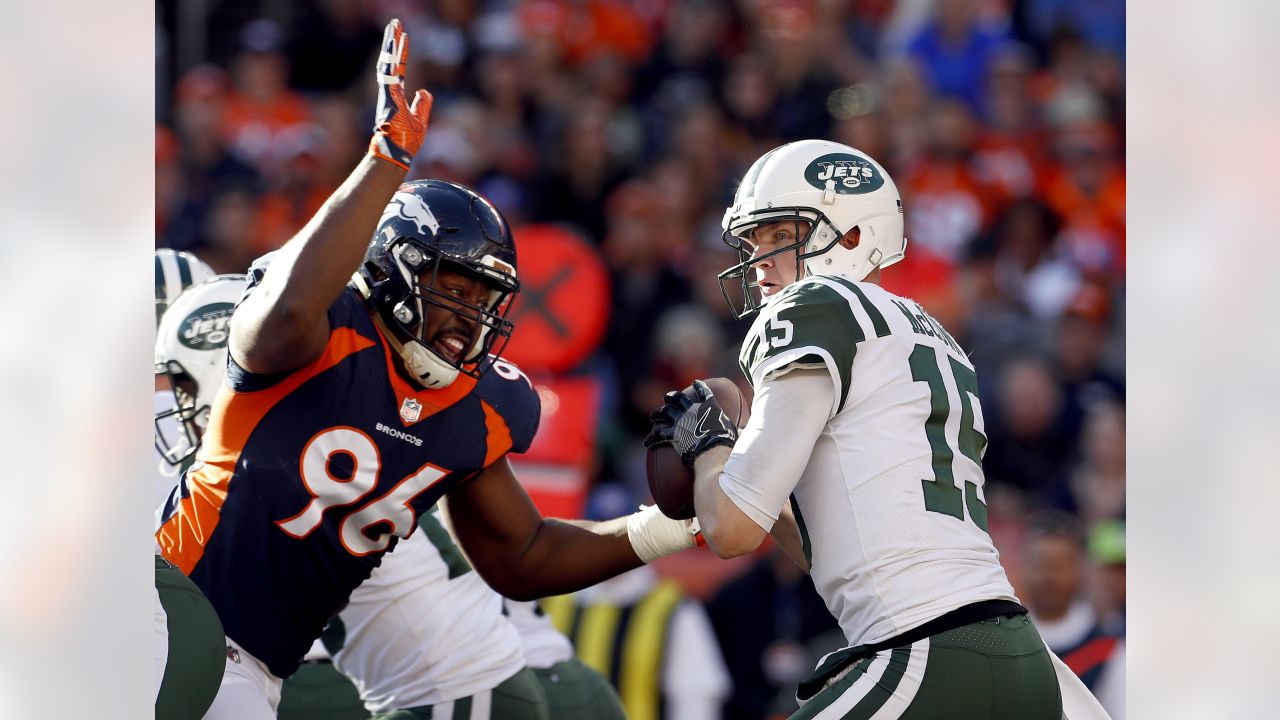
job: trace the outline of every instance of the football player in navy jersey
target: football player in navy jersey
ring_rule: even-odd
[[[439,501],[477,572],[497,591],[516,600],[571,592],[695,544],[688,522],[668,519],[653,507],[601,524],[543,519],[515,478],[504,456],[527,449],[540,421],[538,395],[520,370],[498,358],[513,326],[504,318],[518,289],[516,251],[507,222],[489,202],[466,188],[432,179],[405,183],[405,174],[426,133],[432,98],[424,89],[408,102],[403,83],[408,40],[397,19],[387,26],[378,63],[377,123],[368,154],[310,222],[279,251],[253,264],[244,297],[232,317],[226,379],[212,406],[200,453],[164,506],[156,539],[166,557],[200,587],[217,610],[227,637],[227,666],[219,693],[206,718],[275,718],[281,680],[292,673],[325,625],[400,539],[414,531],[418,516]]]

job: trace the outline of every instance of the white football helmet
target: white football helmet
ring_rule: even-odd
[[[155,439],[157,450],[170,464],[179,465],[197,451],[207,422],[210,408],[224,377],[231,316],[244,291],[247,278],[239,273],[215,276],[186,290],[172,304],[162,319],[155,345],[155,374],[169,377],[175,403],[172,409],[157,411],[155,418]],[[176,418],[179,422],[175,424],[167,418]]]
[[[210,266],[187,252],[166,249],[155,250],[155,290],[156,322],[158,327],[165,311],[177,298],[187,288],[213,277],[215,273]]]
[[[795,251],[798,278],[813,275],[834,275],[861,282],[875,267],[885,267],[902,260],[906,246],[901,199],[895,184],[883,167],[871,157],[850,146],[823,140],[803,140],[780,146],[760,157],[748,171],[722,221],[724,241],[739,252],[741,262],[718,275],[727,302],[739,318],[753,313],[762,303],[752,266],[764,258]],[[752,246],[745,241],[756,226],[786,220],[806,221],[810,229],[794,243],[752,259]],[[856,226],[860,229],[860,244],[850,249],[838,244],[842,236]],[[742,306],[732,300],[727,287],[740,282],[743,296]]]

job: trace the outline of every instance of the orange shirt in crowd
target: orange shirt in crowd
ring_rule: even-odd
[[[1062,238],[1077,263],[1088,272],[1100,273],[1121,278],[1125,271],[1125,231],[1126,186],[1123,168],[1112,167],[1107,170],[1096,192],[1088,194],[1073,180],[1068,170],[1060,168],[1049,176],[1042,193],[1045,202],[1063,218]]]
[[[260,168],[270,163],[272,151],[281,132],[310,121],[310,112],[307,102],[299,93],[288,91],[280,94],[266,103],[257,102],[233,90],[228,96],[222,123],[223,138],[244,158]]]
[[[1030,131],[1017,133],[989,130],[983,133],[976,146],[972,164],[977,177],[999,192],[1002,206],[1013,200],[1031,196],[1044,182],[1047,165],[1043,152],[1043,138],[1037,133]]]
[[[991,222],[996,203],[994,188],[983,183],[962,163],[925,160],[908,171],[901,185],[906,216],[906,232],[913,251],[926,251],[949,264],[960,261],[972,239]]]
[[[257,216],[258,234],[254,239],[257,254],[262,254],[279,248],[316,214],[334,188],[315,186],[310,189],[305,196],[299,200],[279,192],[269,192],[260,198]]]
[[[572,66],[603,54],[616,53],[633,63],[641,62],[648,56],[652,41],[652,34],[641,16],[627,4],[613,0],[588,0],[584,2],[573,2],[566,0],[525,0],[518,9],[518,17],[523,30],[530,36],[554,36],[563,52],[565,61]]]

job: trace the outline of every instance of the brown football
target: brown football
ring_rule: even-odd
[[[649,488],[656,504],[666,516],[677,519],[689,519],[695,516],[693,496],[694,474],[693,468],[684,465],[678,453],[669,445],[660,445],[650,449],[647,454],[647,471]],[[725,378],[712,378],[704,380],[726,416],[739,428],[744,427],[751,408],[733,381]]]

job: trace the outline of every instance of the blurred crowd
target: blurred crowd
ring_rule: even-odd
[[[1020,596],[1049,623],[1083,601],[1111,636],[1123,635],[1125,478],[1125,142],[1124,3],[1119,0],[242,0],[217,3],[193,23],[190,7],[168,0],[157,11],[156,244],[192,252],[221,272],[242,272],[252,259],[282,244],[313,214],[364,153],[372,124],[374,58],[386,19],[399,16],[410,35],[409,87],[427,87],[436,96],[430,132],[409,176],[443,178],[471,186],[491,199],[517,228],[533,223],[563,223],[597,250],[610,276],[610,322],[599,349],[575,370],[598,377],[604,389],[594,482],[645,494],[640,440],[663,393],[703,376],[737,376],[736,350],[749,322],[731,318],[714,275],[737,260],[721,241],[720,220],[745,169],[762,153],[785,141],[815,137],[851,144],[881,161],[901,189],[909,245],[906,260],[884,273],[885,288],[918,299],[971,353],[978,372],[988,447],[984,462],[991,532]],[[811,589],[768,552],[726,585],[699,591],[710,604],[737,688],[725,714],[759,718],[776,692],[813,667],[798,649],[834,628]],[[1038,561],[1046,534],[1067,539],[1073,557],[1057,565]],[[772,598],[747,610],[728,599],[743,591]],[[1044,580],[1044,567],[1067,568]]]

